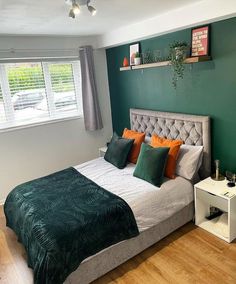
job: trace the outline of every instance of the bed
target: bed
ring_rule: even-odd
[[[123,170],[119,170],[107,162],[102,157],[73,168],[108,191],[122,198],[131,208],[135,217],[140,234],[137,236],[112,245],[85,259],[74,272],[69,275],[64,283],[79,283],[86,284],[96,279],[147,248],[188,222],[193,219],[193,183],[181,177],[171,180],[166,179],[163,184],[159,189],[144,181],[133,177],[133,173],[135,165],[130,164]],[[145,132],[147,140],[154,133],[170,139],[181,139],[187,144],[204,146],[203,162],[199,171],[199,176],[203,178],[209,175],[211,162],[210,151],[210,118],[207,116],[199,116],[134,109],[130,109],[130,115],[131,129],[141,132]]]

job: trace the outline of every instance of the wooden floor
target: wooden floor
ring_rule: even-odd
[[[209,284],[236,283],[236,243],[228,244],[212,235],[199,228],[195,227],[191,222],[145,251],[93,283],[94,284],[127,284],[177,283],[182,284],[189,283],[193,284],[204,283]],[[5,220],[2,208],[0,206],[0,284],[32,284],[32,271],[27,267],[26,260],[26,254],[23,248],[17,241],[15,234],[5,226]]]

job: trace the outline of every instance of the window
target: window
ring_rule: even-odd
[[[53,120],[83,115],[82,114],[82,106],[80,66],[79,61],[68,61],[66,62],[33,62],[0,64],[0,129],[3,129]]]
[[[0,87],[0,121],[3,123],[7,122],[6,121],[5,113],[4,108],[3,96],[2,94],[1,85]]]

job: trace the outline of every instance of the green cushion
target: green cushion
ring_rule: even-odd
[[[120,137],[115,133],[114,133],[110,143],[109,144],[108,148],[104,157],[105,160],[109,162],[115,166],[120,169],[122,169],[126,166],[129,153],[131,149],[134,142],[134,139],[127,139]]]
[[[162,147],[154,148],[151,146],[147,144],[142,143],[141,149],[135,170],[133,174],[134,176],[144,180],[156,186],[160,187],[163,181],[164,174],[165,170],[165,167],[168,155],[169,149],[168,147]]]

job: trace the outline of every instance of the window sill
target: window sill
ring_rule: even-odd
[[[66,117],[60,118],[56,118],[49,120],[34,122],[26,124],[22,124],[17,126],[11,126],[4,128],[0,129],[0,134],[3,133],[17,130],[21,130],[23,129],[35,127],[45,125],[57,123],[65,121],[81,119],[83,119],[83,117],[82,115],[78,115],[76,116]]]

